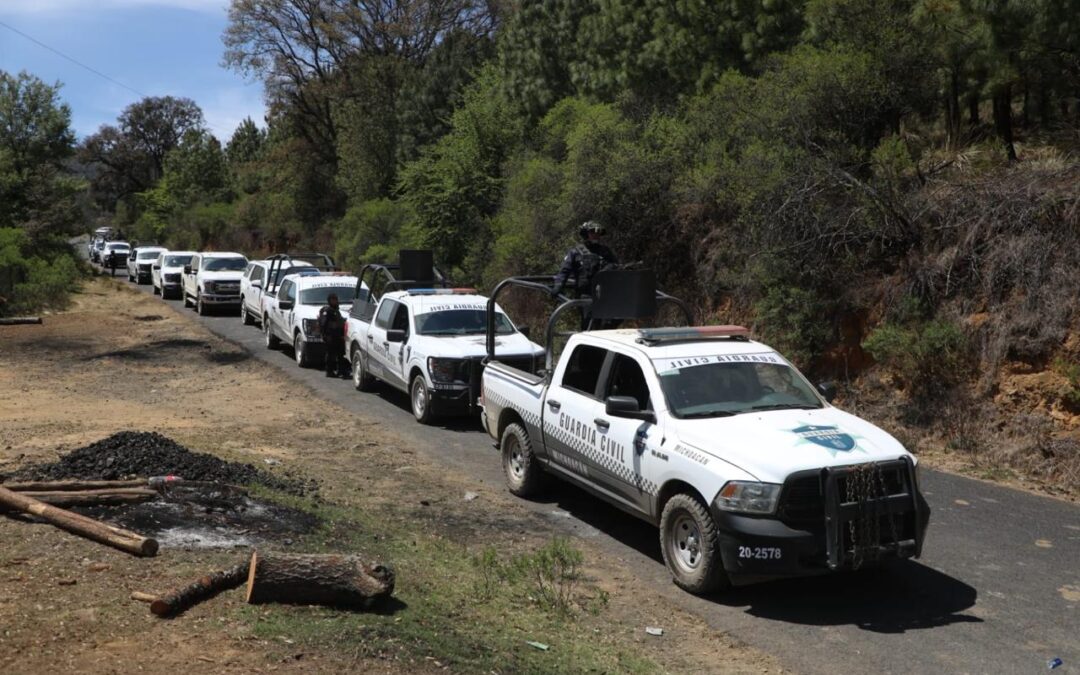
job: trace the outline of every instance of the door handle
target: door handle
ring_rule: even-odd
[[[561,404],[557,401],[548,399],[547,404],[553,411],[557,411],[561,408]]]
[[[602,430],[606,430],[610,428],[610,423],[605,419],[599,417],[594,419],[594,424]]]

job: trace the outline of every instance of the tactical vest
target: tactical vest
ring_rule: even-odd
[[[593,282],[597,273],[602,270],[605,265],[604,259],[598,254],[590,250],[583,244],[577,246],[579,264],[577,273],[576,284],[577,290],[582,293],[591,294]]]

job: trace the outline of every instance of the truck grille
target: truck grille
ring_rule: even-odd
[[[179,283],[181,276],[179,273],[170,273],[164,275],[164,281],[172,283]]]

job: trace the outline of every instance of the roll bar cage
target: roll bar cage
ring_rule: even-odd
[[[529,289],[549,295],[554,281],[554,276],[522,276],[506,278],[495,286],[487,302],[486,321],[486,337],[487,361],[495,360],[495,309],[498,297],[503,290],[512,287]],[[545,333],[545,368],[549,373],[552,369],[554,341],[556,337],[568,337],[580,331],[557,331],[556,327],[559,319],[567,312],[579,308],[584,309],[592,306],[593,298],[589,297],[573,299],[559,293],[558,298],[560,303],[548,318]],[[682,300],[656,289],[655,296],[657,304],[664,303],[673,304],[683,312],[687,325],[693,325],[694,319],[692,309]]]
[[[284,277],[296,270],[308,270],[313,268],[320,273],[337,271],[338,269],[330,255],[314,252],[304,252],[302,253],[289,253],[277,254],[266,258],[270,263],[265,292],[271,295],[276,293]],[[294,261],[305,262],[309,265],[293,265]]]

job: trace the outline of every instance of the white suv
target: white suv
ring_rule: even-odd
[[[206,315],[211,306],[239,307],[240,294],[240,279],[247,265],[247,258],[241,254],[232,252],[206,252],[193,255],[190,264],[185,266],[182,278],[182,299],[185,306],[194,306],[200,315]]]

